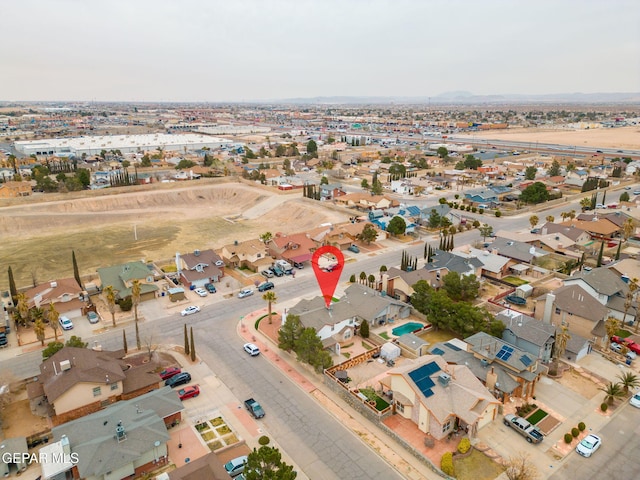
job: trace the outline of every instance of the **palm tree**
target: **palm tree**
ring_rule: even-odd
[[[262,295],[263,300],[267,301],[268,303],[268,314],[269,322],[267,323],[271,324],[272,322],[272,304],[277,302],[277,297],[275,293],[276,292],[271,291],[267,291]]]
[[[611,382],[605,387],[600,388],[601,391],[605,392],[605,396],[604,401],[611,405],[613,404],[614,400],[624,397],[625,393],[623,389],[620,384],[617,383],[615,384]]]
[[[605,322],[605,329],[607,334],[606,347],[609,347],[611,337],[614,336],[620,327],[620,321],[613,317],[609,317]]]
[[[545,219],[547,222],[552,223],[555,221],[555,217],[552,215],[548,215]]]
[[[45,327],[44,323],[41,318],[37,318],[35,321],[34,330],[35,333],[37,338],[41,343],[42,346],[44,346],[45,338]]]
[[[628,290],[625,296],[624,308],[624,312],[622,322],[626,324],[627,313],[632,304],[635,293],[638,287],[638,278],[634,278],[629,281]]]
[[[532,229],[539,223],[539,219],[538,216],[534,215],[532,215],[529,219],[530,224]]]
[[[58,330],[60,326],[58,322],[59,318],[59,314],[56,309],[54,303],[50,303],[47,315],[48,320],[51,327],[54,331],[55,341],[58,342]]]
[[[635,231],[635,227],[633,221],[633,219],[629,218],[624,223],[622,228],[623,232],[623,237],[626,242],[631,236],[632,236]]]
[[[140,281],[136,278],[132,283],[131,293],[132,295],[132,302],[134,309],[134,315],[136,330],[136,336],[137,348],[140,349],[141,345],[138,328],[138,306],[140,302],[141,292],[141,288]]]
[[[27,299],[24,293],[20,292],[17,296],[17,310],[20,316],[20,320],[23,326],[26,326],[29,319],[29,309]]]
[[[554,347],[555,368],[558,369],[560,357],[564,354],[568,340],[571,339],[571,335],[568,332],[568,325],[562,325],[560,331],[556,333]]]
[[[112,324],[115,328],[116,324],[115,319],[116,295],[113,286],[109,285],[103,289],[106,298],[108,309],[111,314],[112,318]]]
[[[632,371],[628,371],[620,374],[616,377],[620,380],[619,385],[621,385],[625,393],[628,394],[630,388],[635,388],[640,386],[640,380],[637,375],[631,372]]]

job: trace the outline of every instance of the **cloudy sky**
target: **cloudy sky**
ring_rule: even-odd
[[[0,46],[0,100],[191,101],[243,101],[322,96],[411,96],[432,97],[449,91],[467,91],[477,95],[619,92],[640,92],[640,0],[165,0],[1,0],[0,8],[2,23]]]

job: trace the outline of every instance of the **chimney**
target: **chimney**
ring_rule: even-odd
[[[545,304],[543,317],[542,319],[543,323],[547,324],[551,324],[551,320],[554,309],[555,297],[554,293],[548,293]]]

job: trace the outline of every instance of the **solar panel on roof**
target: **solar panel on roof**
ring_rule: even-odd
[[[433,349],[431,353],[432,353],[436,355],[444,355],[445,352],[439,348],[437,348],[437,347]]]
[[[510,352],[505,352],[503,355],[502,359],[506,362],[512,355],[512,353]]]
[[[447,342],[444,345],[451,349],[455,351],[460,351],[461,349],[455,345],[451,343]]]
[[[524,355],[520,357],[520,361],[527,367],[531,365],[532,361],[528,356]]]
[[[435,384],[430,377],[436,372],[440,371],[440,366],[435,362],[431,362],[416,369],[412,371],[408,374],[425,397],[429,397],[433,395],[433,391],[431,389]]]

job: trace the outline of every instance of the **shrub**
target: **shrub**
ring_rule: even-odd
[[[571,435],[575,438],[577,438],[580,433],[580,430],[577,428],[575,427],[571,429]]]
[[[464,454],[468,452],[471,447],[471,444],[469,438],[464,437],[466,438],[462,438],[457,447],[457,451],[462,454]]]
[[[451,452],[447,452],[442,455],[441,461],[441,470],[446,474],[450,476],[454,476],[453,453]]]
[[[572,442],[573,438],[573,436],[569,433],[565,433],[564,435],[564,439],[565,443],[570,444]]]
[[[349,280],[350,283],[354,283],[356,282],[356,278],[355,274],[352,274]]]
[[[475,213],[477,212],[477,207],[472,207],[472,212]]]
[[[126,298],[118,300],[116,303],[117,303],[122,311],[129,311],[132,309],[133,305],[132,298],[131,296],[127,296]]]
[[[578,425],[578,428],[581,432],[585,430],[586,426],[584,422],[580,422]]]
[[[603,412],[606,412],[608,408],[608,404],[606,403],[602,403],[600,407]]]
[[[481,207],[478,211],[479,214],[483,214],[484,213],[484,209],[482,208]]]
[[[268,436],[264,435],[259,438],[258,442],[261,446],[265,446],[269,444],[270,443],[270,439]]]
[[[497,218],[501,217],[502,214],[500,210],[496,210],[495,213],[495,217],[499,217]]]

